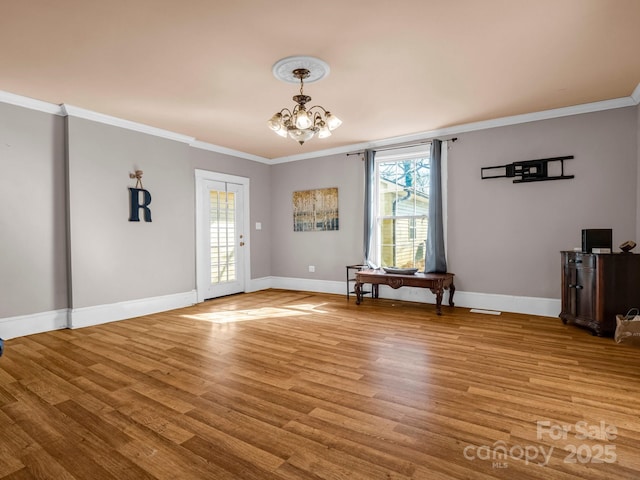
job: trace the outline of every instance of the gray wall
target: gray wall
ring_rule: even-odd
[[[333,156],[274,165],[272,169],[272,220],[273,224],[272,257],[272,276],[303,278],[321,280],[345,280],[345,265],[363,262],[363,208],[364,168],[362,159],[356,156],[337,155]],[[339,231],[293,232],[293,216],[292,193],[296,191],[333,187],[338,187],[339,209]],[[308,273],[308,265],[316,266],[315,273]]]
[[[68,123],[69,202],[70,230],[69,243],[71,262],[72,308],[78,308],[179,293],[189,292],[195,287],[194,176],[187,160],[189,147],[183,143],[70,116]],[[152,194],[152,222],[128,222],[129,199],[127,187],[136,185],[128,175],[137,169],[143,170],[143,186]]]
[[[183,143],[75,117],[64,117],[0,103],[0,145],[2,173],[0,177],[0,236],[2,251],[0,258],[0,319],[70,308],[82,308],[187,292],[195,289],[195,225],[194,172],[196,168],[250,178],[251,222],[251,267],[253,279],[271,275],[271,190],[269,165],[190,147]],[[129,203],[127,187],[136,185],[128,174],[137,169],[143,170],[143,186],[152,193],[152,222],[128,222]],[[262,230],[254,230],[256,222],[262,222]]]
[[[67,308],[65,184],[64,167],[64,118],[11,105],[0,104],[0,318],[50,311]]]
[[[255,280],[267,276],[343,281],[345,265],[362,260],[363,162],[358,156],[335,155],[271,166],[190,147],[182,143],[73,117],[67,119],[68,132],[62,117],[0,103],[0,247],[0,318],[114,303],[190,291],[195,288],[194,168],[251,178],[252,276]],[[640,240],[638,179],[640,174],[639,107],[631,107],[462,134],[449,150],[449,197],[448,250],[450,270],[457,274],[457,286],[462,291],[559,298],[559,250],[579,246],[581,228],[614,228],[614,246],[628,239]],[[334,232],[292,232],[292,191],[329,187],[339,188],[340,231]],[[508,179],[480,180],[480,167],[559,155],[576,155],[566,163],[567,172],[577,175],[573,180],[517,185]],[[153,223],[128,223],[128,187],[136,184],[127,175],[137,168],[144,170],[143,184],[152,194]],[[68,136],[69,233],[66,237],[65,140]],[[67,284],[72,286],[72,303],[68,302]],[[263,223],[261,232],[254,229],[256,221]],[[308,265],[316,265],[316,273],[308,272]],[[68,259],[72,278],[66,278]]]
[[[457,276],[457,288],[463,291],[550,298],[560,298],[560,251],[580,247],[582,228],[612,228],[614,247],[636,235],[637,180],[637,108],[631,107],[485,130],[461,135],[449,150],[449,200],[448,253],[449,267]],[[514,185],[510,179],[480,179],[480,167],[506,164],[516,161],[560,156],[573,154],[576,158],[565,162],[565,174],[574,174],[576,179]]]
[[[456,286],[460,291],[549,298],[560,298],[560,250],[580,247],[580,233],[583,228],[613,228],[614,246],[636,237],[638,157],[638,107],[625,108],[484,130],[458,135],[458,141],[449,144],[448,211],[448,267],[457,276]],[[362,220],[363,166],[358,157],[340,155],[277,165],[273,169],[273,276],[334,280],[343,280],[345,264],[361,261],[362,254]],[[340,198],[340,232],[292,232],[291,195],[293,190],[338,186]],[[575,179],[525,184],[513,184],[511,179],[480,180],[480,167],[506,164],[510,162],[574,154],[575,159],[566,161],[566,174],[575,174]],[[314,274],[307,272],[307,265],[322,265]]]
[[[189,163],[192,170],[199,169],[249,178],[250,182],[250,222],[251,230],[250,234],[251,248],[251,274],[252,278],[268,277],[271,273],[271,237],[273,230],[271,215],[271,166],[261,163],[196,148],[189,148]],[[261,230],[255,230],[256,221],[263,225]]]

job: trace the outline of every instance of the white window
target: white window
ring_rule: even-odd
[[[373,234],[373,251],[378,265],[388,267],[425,269],[425,243],[427,235],[429,204],[430,144],[418,147],[376,152],[375,163],[374,207],[375,227]]]

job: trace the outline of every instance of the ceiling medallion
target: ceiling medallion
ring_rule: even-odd
[[[340,126],[343,122],[319,104],[308,108],[307,103],[311,102],[311,97],[303,93],[304,82],[312,83],[320,80],[329,74],[329,66],[323,61],[313,57],[301,56],[283,58],[275,63],[272,70],[275,77],[289,83],[300,83],[299,95],[294,95],[292,99],[296,104],[292,109],[284,108],[274,114],[268,122],[268,126],[278,135],[291,138],[302,145],[317,134],[318,138],[325,138],[331,135],[331,131]]]

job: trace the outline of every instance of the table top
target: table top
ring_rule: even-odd
[[[455,274],[447,272],[445,273],[431,273],[417,272],[413,274],[404,274],[388,273],[381,269],[367,269],[356,272],[356,276],[381,276],[395,278],[393,277],[404,278],[418,278],[433,279],[453,277]]]

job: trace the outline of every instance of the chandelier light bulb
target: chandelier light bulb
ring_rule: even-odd
[[[301,107],[296,115],[296,119],[295,124],[298,129],[306,129],[310,128],[313,124],[312,120],[310,116],[304,107]]]
[[[288,134],[288,132],[287,128],[283,125],[281,125],[276,131],[275,129],[275,133],[284,138],[287,138]]]
[[[321,122],[320,127],[318,134],[318,138],[326,138],[332,135],[331,131],[330,130],[325,122]]]
[[[328,110],[325,117],[327,125],[329,129],[330,130],[334,130],[339,127],[342,123],[342,121],[337,117],[330,112]]]
[[[271,117],[271,119],[267,121],[269,128],[277,132],[279,131],[282,126],[282,114],[278,112]]]

